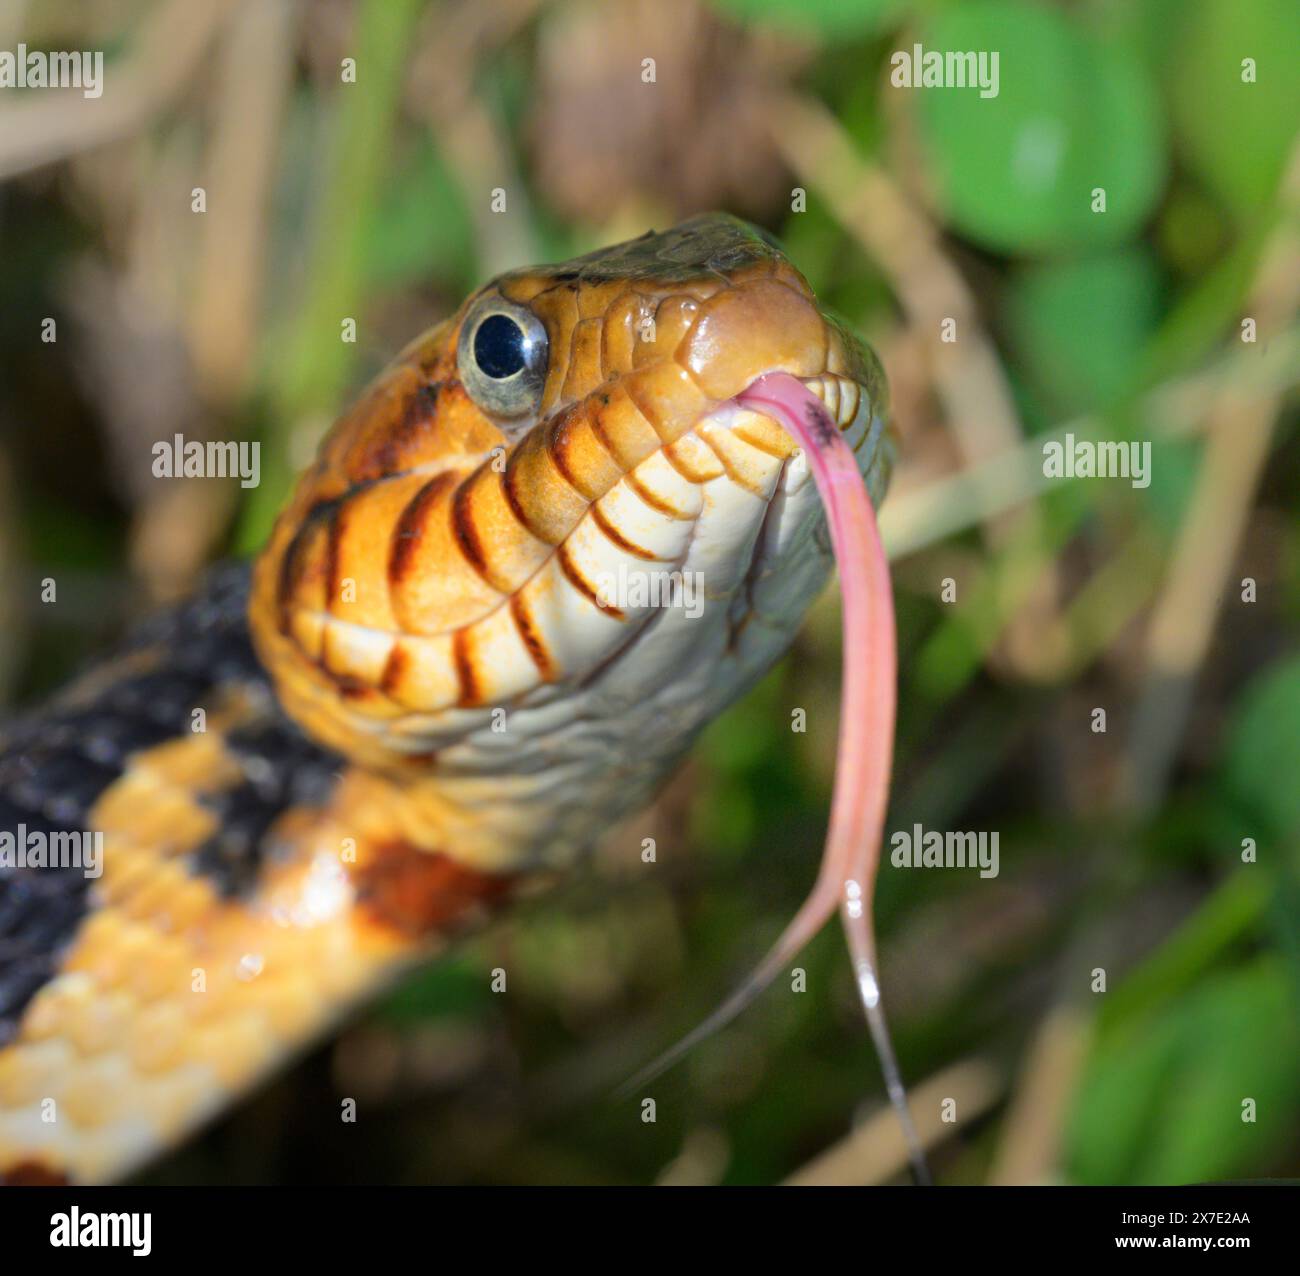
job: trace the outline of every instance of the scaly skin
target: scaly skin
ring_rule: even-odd
[[[820,309],[803,279],[768,238],[733,218],[715,214],[565,264],[504,274],[404,352],[332,429],[251,572],[223,568],[191,604],[152,623],[123,655],[11,733],[0,761],[0,829],[102,831],[103,876],[88,882],[76,868],[0,868],[0,1180],[112,1181],[173,1144],[383,986],[510,899],[568,869],[614,820],[644,804],[700,730],[784,652],[830,567],[821,504],[792,439],[775,421],[730,402],[761,374],[780,369],[805,381],[827,401],[879,503],[892,461],[883,376],[872,353]],[[463,317],[490,295],[526,308],[546,330],[544,382],[528,413],[508,419],[488,413],[462,377],[458,348]],[[697,609],[610,591],[613,583],[684,570],[701,583]]]

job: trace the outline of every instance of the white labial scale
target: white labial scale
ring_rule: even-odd
[[[626,479],[620,480],[602,502],[602,510],[615,516],[611,519],[629,541],[664,557],[679,557],[680,545],[674,553],[672,546],[673,540],[680,540],[679,531],[700,514],[703,504],[700,485],[685,478],[671,465],[661,452],[655,452],[633,470],[632,474],[635,484],[674,510],[679,517],[671,518],[641,498]]]
[[[378,685],[394,645],[394,636],[383,630],[373,629],[334,618],[326,618],[323,635],[323,649],[325,665],[329,668],[350,673],[373,685]]]
[[[407,673],[403,683],[404,703],[429,708],[455,704],[460,692],[460,681],[456,673],[453,637],[449,632],[435,635],[405,635],[400,644],[407,663]],[[394,725],[399,734],[418,719],[411,718]],[[430,716],[424,713],[418,720],[427,722]]]

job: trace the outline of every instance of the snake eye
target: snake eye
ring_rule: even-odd
[[[479,407],[494,417],[517,418],[534,413],[540,400],[547,370],[547,335],[543,324],[532,311],[496,295],[487,295],[472,307],[461,328],[458,347],[458,372],[467,391]]]

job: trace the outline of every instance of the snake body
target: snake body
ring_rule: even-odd
[[[412,343],[333,427],[253,567],[220,567],[190,602],[147,623],[119,654],[7,734],[0,760],[0,830],[102,832],[102,876],[90,879],[80,868],[0,863],[0,1180],[113,1181],[172,1145],[386,984],[509,901],[571,867],[614,821],[645,803],[702,727],[784,653],[831,566],[821,503],[793,440],[773,419],[733,402],[762,373],[788,371],[817,393],[852,447],[878,504],[893,460],[883,376],[871,351],[830,315],[768,235],[718,213],[557,265],[507,273],[469,298],[455,316]],[[689,580],[696,606],[680,605]]]

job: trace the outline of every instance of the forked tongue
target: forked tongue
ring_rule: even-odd
[[[893,605],[889,572],[871,501],[853,453],[819,399],[791,375],[775,372],[759,378],[734,401],[777,420],[801,445],[824,503],[841,584],[844,657],[836,771],[827,839],[817,879],[811,893],[763,961],[712,1015],[624,1087],[632,1090],[667,1068],[748,1006],[839,908],[868,1025],[880,1059],[889,1097],[901,1123],[916,1181],[929,1183],[928,1170],[911,1116],[883,1010],[877,967],[872,903],[882,841],[892,758],[896,695],[896,654]]]

